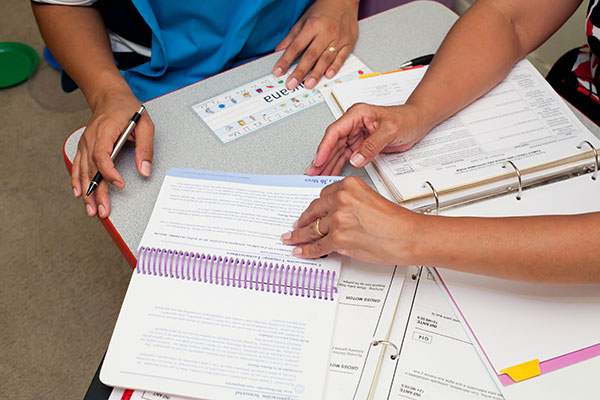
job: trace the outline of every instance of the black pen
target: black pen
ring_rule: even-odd
[[[434,56],[434,54],[429,54],[427,55],[421,56],[403,63],[399,66],[399,69],[403,69],[419,65],[423,66],[426,65],[430,64]]]
[[[135,127],[140,118],[145,110],[145,106],[141,105],[140,109],[132,116],[129,123],[126,128],[120,136],[110,156],[111,160],[114,160],[119,152],[122,148]],[[92,180],[90,184],[86,194],[86,198],[96,189],[103,178],[99,170]]]

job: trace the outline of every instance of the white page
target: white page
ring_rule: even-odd
[[[470,328],[468,333],[481,344],[480,354],[493,375],[497,376],[501,369],[535,359],[543,361],[600,343],[600,285],[551,285],[517,282],[446,270],[438,269],[439,274]],[[508,216],[554,214],[572,214],[600,210],[600,183],[591,180],[589,174],[525,190],[522,199],[518,200],[512,195],[502,196],[444,212],[445,215],[460,216]]]
[[[386,359],[374,399],[449,400],[489,399],[500,400],[502,397],[486,370],[469,338],[465,333],[459,321],[437,284],[433,276],[425,268],[418,281],[407,280],[403,294],[411,296],[405,307],[410,307],[410,314],[407,321],[401,317],[396,323],[390,340],[402,348],[397,362]],[[415,286],[412,293],[409,285]]]
[[[209,399],[281,396],[291,399],[318,399],[323,393],[337,301],[334,288],[340,269],[340,256],[334,256],[316,260],[299,260],[290,255],[291,247],[281,245],[279,235],[288,229],[300,213],[325,185],[339,178],[292,176],[262,176],[187,170],[171,170],[165,180],[142,241],[143,246],[246,259],[285,266],[293,265],[291,272],[272,273],[265,267],[233,268],[232,279],[225,278],[226,264],[211,263],[207,280],[208,263],[199,263],[204,269],[196,272],[189,258],[146,258],[147,252],[142,252],[123,304],[100,375],[102,381],[108,385]],[[305,276],[294,272],[296,267],[304,268]]]
[[[588,140],[598,146],[599,140],[586,129],[544,79],[527,60],[522,60],[513,69],[506,79],[484,96],[433,129],[411,149],[405,152],[381,155],[376,158],[377,164],[403,197],[409,197],[428,191],[422,188],[423,182],[430,181],[438,190],[479,180],[503,172],[500,166],[509,158],[521,169],[581,152],[575,147],[583,140]],[[347,109],[350,105],[359,102],[381,105],[403,104],[426,71],[425,67],[363,79],[336,86],[333,91],[337,99]]]
[[[340,256],[334,255],[313,260],[297,258],[291,255],[291,246],[283,245],[280,239],[281,234],[291,230],[293,223],[313,200],[318,197],[321,189],[328,184],[342,178],[336,177],[280,176],[238,174],[180,169],[171,169],[165,178],[153,211],[139,246],[196,252],[200,250],[215,255],[240,257],[260,261],[268,261],[312,267],[326,266],[339,274]]]

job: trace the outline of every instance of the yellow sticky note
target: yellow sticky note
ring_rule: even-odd
[[[513,381],[518,382],[540,375],[541,371],[540,372],[539,360],[535,359],[530,361],[507,368],[500,370],[500,374],[507,374]]]

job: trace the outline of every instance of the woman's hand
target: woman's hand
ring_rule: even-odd
[[[132,116],[140,108],[140,102],[127,87],[125,90],[116,90],[108,91],[97,99],[92,105],[92,116],[79,142],[71,173],[71,183],[75,197],[83,196],[88,216],[93,216],[97,214],[102,218],[106,218],[110,212],[110,202],[108,194],[108,182],[120,189],[124,187],[124,179],[115,167],[110,155],[119,136],[126,127]],[[138,122],[130,138],[136,141],[135,156],[135,162],[138,172],[143,176],[149,176],[152,168],[154,127],[148,113],[144,113]],[[87,199],[85,195],[92,178],[98,170],[102,173],[103,179],[99,186]]]
[[[294,89],[303,81],[308,72],[312,69],[312,71],[305,81],[305,88],[310,89],[315,87],[323,75],[331,79],[339,70],[352,51],[358,37],[358,25],[357,21],[358,9],[358,0],[317,0],[302,16],[289,33],[276,47],[274,51],[286,50],[273,69],[273,74],[278,77],[286,73],[290,66],[303,51],[304,53],[293,73],[287,78],[286,85],[288,89]]]
[[[311,175],[338,175],[347,161],[356,168],[362,167],[371,161],[379,152],[399,152],[407,150],[424,137],[431,127],[420,114],[418,106],[410,104],[399,106],[386,107],[363,104],[355,104],[339,119],[329,126],[319,146],[314,160],[304,173]]]
[[[409,265],[414,244],[412,242],[414,228],[422,216],[407,210],[383,198],[361,180],[355,177],[348,177],[323,189],[319,198],[313,201],[300,217],[293,231],[283,234],[281,238],[284,244],[298,246],[293,249],[292,254],[304,258],[316,258],[329,253],[335,252],[365,261],[384,264],[398,264]]]

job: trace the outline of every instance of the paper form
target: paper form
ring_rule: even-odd
[[[543,78],[526,59],[516,65],[505,80],[481,98],[432,130],[412,148],[406,152],[380,155],[376,159],[377,164],[404,198],[423,193],[422,183],[428,180],[438,189],[456,186],[500,174],[502,163],[510,159],[521,169],[578,153],[577,145],[583,140],[588,140],[598,146],[599,140],[588,131]],[[428,68],[423,67],[404,71],[377,76],[339,85],[332,91],[345,109],[357,102],[363,102],[380,105],[402,105],[414,89]]]
[[[350,55],[342,67],[332,79],[323,78],[316,87],[310,90],[306,89],[302,82],[296,89],[288,90],[285,86],[286,80],[294,69],[293,66],[285,76],[277,78],[270,74],[247,84],[210,99],[194,105],[193,109],[223,143],[227,143],[272,123],[323,101],[323,97],[319,91],[320,88],[329,87],[336,84],[353,80],[370,71],[356,56]]]

